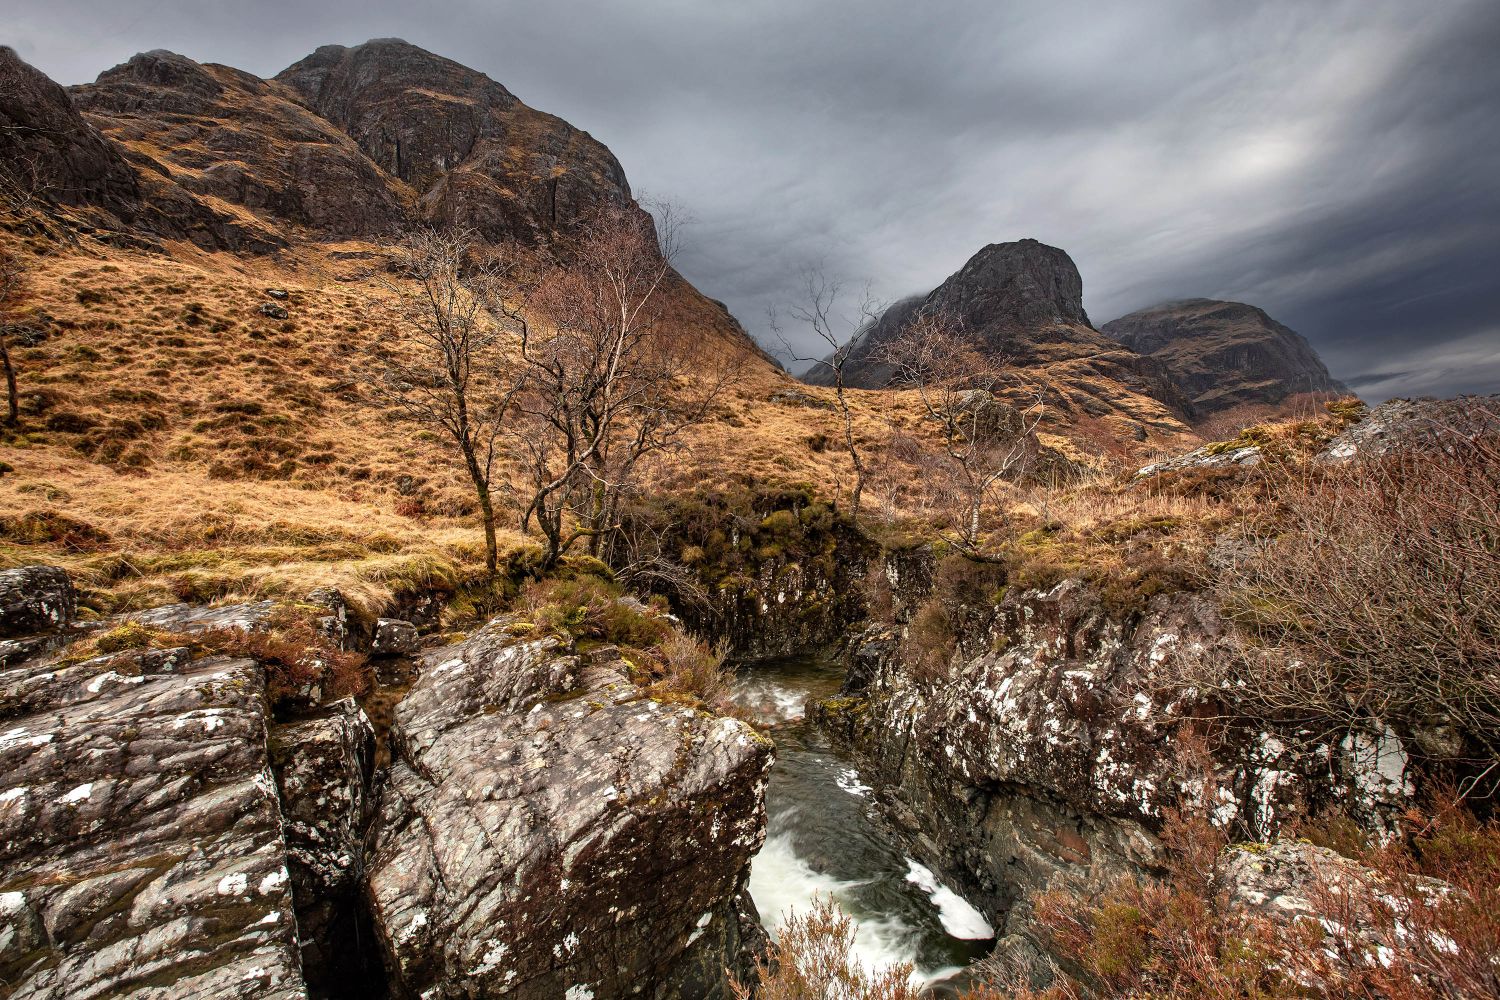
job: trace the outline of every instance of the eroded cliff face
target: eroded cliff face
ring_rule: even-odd
[[[814,708],[831,733],[862,755],[884,811],[925,863],[929,861],[1002,929],[1002,949],[1022,958],[1039,954],[1025,897],[1063,877],[1088,879],[1151,870],[1167,811],[1182,804],[1205,811],[1215,823],[1257,838],[1271,837],[1291,817],[1337,801],[1377,828],[1398,812],[1411,792],[1401,742],[1380,727],[1319,742],[1315,734],[1226,723],[1224,707],[1173,681],[1175,660],[1220,655],[1231,640],[1215,608],[1192,594],[1164,595],[1134,616],[1112,612],[1080,581],[1067,581],[1049,590],[1011,593],[990,606],[971,609],[955,658],[947,667],[919,669],[902,654],[901,625],[873,626],[849,647],[849,680],[843,694]],[[891,582],[908,607],[920,597],[921,561],[907,553]]]

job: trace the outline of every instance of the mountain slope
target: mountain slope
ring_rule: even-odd
[[[987,245],[927,296],[899,301],[881,316],[853,354],[845,370],[846,384],[859,388],[883,388],[888,382],[889,370],[877,360],[882,349],[916,316],[940,312],[947,314],[986,352],[1053,384],[1053,405],[1090,416],[1122,415],[1140,423],[1164,429],[1173,424],[1184,402],[1157,362],[1142,357],[1091,327],[1082,303],[1082,278],[1066,252],[1030,238],[1014,242]],[[819,369],[805,379],[812,384],[831,384],[830,373]]]
[[[1263,310],[1244,303],[1206,299],[1191,299],[1155,305],[1104,324],[1102,332],[1141,354],[1160,361],[1179,390],[1190,399],[1195,415],[1204,416],[1242,404],[1276,404],[1295,394],[1308,392],[1348,394],[1349,389],[1333,378],[1308,341],[1298,333],[1272,319]]]

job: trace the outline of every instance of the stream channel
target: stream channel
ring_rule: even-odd
[[[788,913],[805,911],[818,896],[831,896],[856,927],[853,957],[871,971],[904,961],[914,965],[914,978],[936,995],[950,994],[961,984],[963,968],[989,951],[994,932],[981,913],[939,882],[933,873],[906,854],[875,814],[871,788],[863,782],[848,752],[832,745],[803,715],[806,701],[836,695],[843,680],[843,669],[823,657],[802,656],[742,665],[736,677],[735,699],[768,725],[777,749],[767,791],[768,831],[765,845],[753,861],[749,887],[760,916],[773,937]]]

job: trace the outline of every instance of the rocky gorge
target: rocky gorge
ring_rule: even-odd
[[[0,708],[3,712],[4,976],[14,996],[346,996],[352,982],[397,997],[726,997],[726,970],[746,977],[765,940],[746,888],[752,860],[766,838],[765,790],[774,742],[745,723],[651,696],[617,647],[530,636],[534,625],[512,612],[450,642],[393,619],[351,629],[333,594],[316,595],[320,627],[339,643],[402,659],[411,675],[380,735],[355,699],[338,699],[328,676],[274,697],[256,655],[204,655],[195,634],[254,634],[277,614],[271,602],[210,608],[173,606],[106,621],[78,621],[68,574],[42,566],[1,572]],[[1174,592],[1123,614],[1082,579],[961,601],[949,613],[960,626],[951,664],[937,668],[912,660],[903,639],[916,610],[934,596],[940,556],[930,548],[877,551],[866,544],[844,562],[876,566],[891,595],[884,621],[864,625],[864,607],[809,622],[787,616],[831,585],[770,567],[735,601],[759,655],[843,641],[843,689],[807,706],[809,721],[850,754],[893,843],[997,927],[999,952],[1043,969],[1050,959],[1030,920],[1028,897],[1061,881],[1153,870],[1163,818],[1185,803],[1259,839],[1272,840],[1290,819],[1336,802],[1372,831],[1391,825],[1412,795],[1409,747],[1379,724],[1331,738],[1242,724],[1205,728],[1226,714],[1211,694],[1174,686],[1174,662],[1210,658],[1231,641],[1231,628],[1203,596]],[[1388,426],[1412,409],[1404,402],[1377,412],[1370,426]]]

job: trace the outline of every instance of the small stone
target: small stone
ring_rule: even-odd
[[[271,302],[261,304],[259,312],[263,315],[276,320],[283,320],[287,319],[289,315],[288,311],[284,308]]]
[[[76,594],[68,574],[63,568],[37,565],[0,571],[0,638],[9,638],[53,630],[71,623],[77,608]]]
[[[412,623],[398,619],[381,618],[377,621],[370,651],[372,656],[386,656],[409,655],[418,651],[420,644],[417,629]]]
[[[273,288],[266,290],[266,295],[275,300],[285,300],[289,297],[289,293],[285,289]]]

